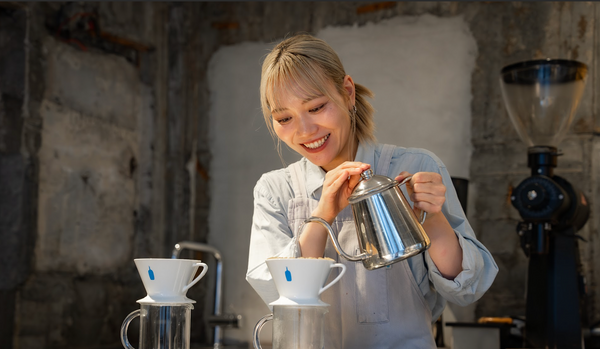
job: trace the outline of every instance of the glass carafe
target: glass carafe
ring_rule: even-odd
[[[262,349],[259,338],[260,332],[262,328],[268,321],[273,320],[272,341],[272,349],[323,349],[325,345],[324,316],[328,311],[329,305],[319,306],[274,305],[273,308],[273,313],[265,316],[256,324],[254,331],[254,349]]]
[[[121,328],[121,341],[125,349],[135,349],[129,342],[127,335],[127,329],[132,320],[139,316],[140,320],[139,343],[139,349],[190,349],[190,337],[191,311],[194,306],[190,303],[140,303],[140,309],[130,313],[124,321]]]

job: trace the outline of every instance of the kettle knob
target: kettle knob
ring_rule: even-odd
[[[373,176],[373,172],[371,168],[368,169],[361,173],[361,177],[366,180],[369,179]]]

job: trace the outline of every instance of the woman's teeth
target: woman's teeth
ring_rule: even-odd
[[[303,144],[306,147],[311,149],[315,149],[323,145],[326,140],[328,139],[329,135],[329,134],[317,141]]]

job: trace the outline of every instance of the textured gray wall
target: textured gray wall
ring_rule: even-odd
[[[14,324],[14,308],[17,287],[24,282],[30,271],[34,231],[31,221],[35,200],[36,182],[33,169],[35,165],[21,154],[22,136],[25,121],[20,117],[25,94],[25,56],[26,12],[17,8],[5,8],[0,13],[0,198],[0,241],[0,272],[3,276],[0,280],[0,338],[0,347],[10,347]]]
[[[169,257],[175,242],[182,240],[201,240],[206,233],[202,220],[207,211],[203,195],[207,181],[201,176],[197,183],[202,201],[195,213],[199,228],[190,232],[188,205],[189,187],[185,165],[191,153],[198,153],[198,169],[202,168],[204,142],[198,141],[194,150],[192,139],[205,133],[197,115],[201,99],[196,85],[202,67],[192,64],[194,22],[180,23],[181,9],[166,3],[7,3],[1,5],[0,38],[0,84],[2,93],[0,113],[0,161],[1,165],[0,232],[2,239],[0,295],[2,299],[0,348],[65,348],[120,347],[119,328],[126,315],[140,306],[136,303],[145,293],[132,261],[139,257]],[[194,341],[207,341],[202,311],[192,313],[199,328],[194,332]],[[204,309],[205,285],[198,285],[189,293]],[[137,331],[135,323],[129,332]]]
[[[174,243],[181,240],[207,241],[208,193],[210,159],[207,140],[208,104],[207,66],[211,56],[219,47],[249,41],[271,42],[298,31],[314,33],[328,25],[362,25],[391,17],[430,14],[443,17],[463,16],[478,43],[479,55],[473,76],[471,185],[468,214],[477,234],[493,253],[501,269],[493,288],[477,303],[476,316],[523,314],[527,260],[520,248],[515,229],[519,217],[508,201],[510,190],[528,175],[525,149],[509,121],[499,92],[498,73],[503,66],[522,60],[547,57],[577,59],[589,65],[590,78],[572,130],[561,146],[564,153],[555,172],[578,186],[589,198],[593,215],[581,234],[589,241],[580,245],[590,295],[589,312],[594,321],[600,320],[598,305],[598,224],[600,149],[596,91],[598,64],[594,54],[598,48],[600,8],[595,2],[400,2],[396,3],[348,2],[229,2],[143,3],[112,2],[75,4],[53,3],[4,4],[0,25],[0,166],[0,236],[3,240],[0,269],[5,277],[0,282],[1,326],[14,314],[13,326],[2,326],[0,348],[119,348],[118,332],[122,319],[138,305],[134,302],[144,294],[131,259],[135,257],[168,256]],[[96,11],[102,30],[125,39],[118,42],[88,37],[73,28],[74,39],[82,39],[88,50],[56,38],[59,15]],[[209,329],[202,329],[207,284],[190,289],[190,297],[200,302],[194,312],[195,341],[208,341]],[[198,177],[194,190],[197,206],[189,219],[190,183],[186,165],[193,157]],[[25,52],[25,60],[5,55],[9,52]],[[20,45],[26,32],[26,45]],[[65,77],[77,84],[66,84]]]

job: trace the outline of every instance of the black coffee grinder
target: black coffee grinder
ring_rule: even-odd
[[[529,61],[508,65],[501,70],[500,81],[503,96],[510,118],[520,137],[528,147],[528,166],[531,170],[531,176],[522,181],[513,191],[511,196],[512,204],[519,212],[523,220],[517,226],[522,248],[529,259],[527,287],[525,339],[526,344],[534,348],[583,348],[583,325],[582,306],[585,282],[581,272],[577,231],[583,227],[589,216],[589,207],[585,196],[565,179],[553,174],[553,170],[557,165],[558,145],[568,130],[583,93],[587,74],[587,65],[576,61],[547,59]]]

